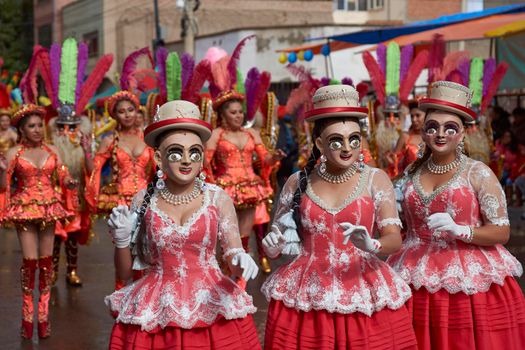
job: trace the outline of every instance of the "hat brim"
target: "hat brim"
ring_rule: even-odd
[[[324,108],[314,109],[305,113],[305,120],[309,122],[313,122],[320,119],[338,117],[350,117],[354,118],[363,119],[368,117],[368,109],[365,107],[330,107],[328,108]]]
[[[419,103],[419,109],[426,113],[428,109],[433,109],[440,110],[456,114],[460,116],[466,123],[470,123],[474,122],[476,117],[476,113],[472,110],[463,106],[446,101],[439,100],[435,99],[422,99]]]
[[[180,118],[178,119],[174,119],[166,120],[150,124],[145,130],[144,135],[144,139],[145,143],[151,147],[156,147],[156,138],[163,133],[168,131],[175,130],[189,130],[194,132],[198,134],[204,144],[211,136],[211,127],[207,122],[200,120],[192,120],[189,118]]]

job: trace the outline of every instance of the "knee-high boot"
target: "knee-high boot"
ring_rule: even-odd
[[[67,260],[67,271],[66,280],[69,285],[77,287],[82,285],[82,282],[77,273],[78,246],[77,239],[75,234],[70,234],[67,239],[65,243],[66,256]]]
[[[258,250],[259,259],[262,270],[266,273],[270,273],[271,271],[271,267],[263,248],[262,243],[264,236],[267,231],[268,223],[263,223],[265,224],[259,224],[254,226],[254,229],[256,234],[257,252]]]
[[[33,319],[34,315],[33,294],[35,283],[35,274],[37,267],[37,259],[24,258],[21,269],[20,268],[21,275],[22,299],[23,297],[22,306],[22,315],[21,336],[26,339],[31,339],[33,335]]]
[[[56,282],[58,277],[60,256],[61,246],[62,240],[60,236],[55,235],[54,239],[53,256],[52,261],[53,259],[53,268],[54,272],[52,280],[52,285],[55,285]]]
[[[39,291],[40,293],[38,305],[38,334],[40,338],[46,338],[50,336],[51,329],[49,319],[49,303],[51,291],[51,284],[53,276],[52,257],[50,256],[46,256],[44,257],[40,257],[38,262],[39,268]]]

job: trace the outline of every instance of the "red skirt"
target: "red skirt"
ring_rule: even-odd
[[[138,350],[152,349],[175,350],[189,350],[206,349],[217,350],[221,349],[228,350],[254,350],[261,349],[255,325],[251,316],[241,319],[227,320],[223,318],[218,320],[210,326],[190,329],[186,329],[168,326],[163,329],[159,329],[152,332],[142,331],[140,326],[120,323],[115,323],[112,331],[109,348],[111,350],[131,349]]]
[[[413,296],[408,303],[409,309],[413,314],[413,322],[418,344],[420,350],[434,349],[489,350],[503,349],[508,350],[525,350],[525,298],[515,278],[507,277],[503,286],[493,284],[487,292],[470,295],[462,293],[451,294],[444,290],[440,290],[435,293],[429,293],[424,287],[413,291]]]
[[[398,310],[384,309],[374,313],[370,316],[357,312],[349,314],[333,313],[323,310],[313,310],[309,312],[305,312],[286,307],[281,301],[272,300],[269,306],[265,337],[265,349],[314,349],[318,350],[339,349],[372,349],[376,350],[387,349],[418,349],[408,310],[404,306]]]

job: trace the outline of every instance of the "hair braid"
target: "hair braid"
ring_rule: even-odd
[[[118,172],[119,168],[118,165],[117,152],[119,140],[119,136],[118,132],[115,132],[114,137],[112,153],[111,157],[112,177],[112,182],[115,186],[118,182]]]
[[[144,217],[153,195],[155,191],[155,185],[158,179],[156,172],[152,180],[148,185],[141,205],[138,212],[137,221],[137,225],[139,229],[136,242],[137,242],[137,252],[139,257],[141,261],[145,263],[149,263],[150,254],[149,253],[149,248],[147,244],[147,238],[146,227]]]

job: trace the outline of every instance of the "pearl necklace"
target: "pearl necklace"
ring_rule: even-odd
[[[175,195],[166,188],[162,189],[159,193],[163,200],[172,205],[177,206],[182,204],[186,204],[191,202],[198,197],[201,193],[201,186],[199,181],[195,181],[194,186],[192,190],[189,194],[183,195]]]
[[[438,165],[433,162],[432,157],[429,158],[427,162],[427,168],[431,173],[441,175],[447,173],[452,170],[458,167],[462,161],[463,161],[464,157],[462,154],[461,156],[457,158],[453,161],[450,163],[443,165]]]
[[[329,174],[326,170],[325,172],[321,172],[320,167],[317,167],[317,173],[321,179],[322,179],[327,182],[335,184],[338,184],[346,182],[354,175],[355,175],[358,169],[358,166],[354,163],[343,173],[339,175],[337,175]]]

